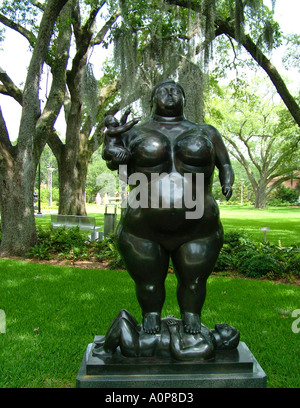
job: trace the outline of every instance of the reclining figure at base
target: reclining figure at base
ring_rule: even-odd
[[[169,316],[161,320],[161,332],[155,335],[146,333],[141,326],[129,312],[125,310],[121,310],[110,326],[105,336],[96,342],[93,351],[93,355],[101,357],[111,355],[116,352],[120,352],[124,357],[171,357],[177,360],[185,361],[192,360],[205,360],[213,358],[216,350],[229,349],[235,349],[238,345],[240,336],[238,330],[227,324],[216,324],[214,329],[210,330],[201,323],[201,332],[196,334],[189,334],[185,332],[182,320],[178,319],[173,316]]]

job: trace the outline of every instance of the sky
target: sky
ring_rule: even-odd
[[[7,28],[6,37],[6,41],[0,44],[0,67],[7,72],[16,85],[22,87],[26,78],[26,68],[29,64],[31,55],[27,41],[20,35]],[[276,0],[275,18],[279,23],[282,30],[285,34],[290,33],[300,34],[300,26],[299,22],[300,8],[300,0]],[[4,96],[0,94],[0,104],[5,121],[12,141],[17,139],[21,112],[20,105],[11,98]],[[96,78],[97,76],[97,68],[101,66],[101,62],[104,56],[104,51],[99,49],[101,47],[95,47],[99,50],[94,51],[91,62],[94,64]],[[45,100],[45,95],[49,89],[49,80],[47,90],[47,77],[50,78],[48,71],[46,66],[42,79],[41,97]],[[65,128],[63,116],[61,115],[56,124],[56,128],[63,133]],[[271,59],[278,70],[280,61],[279,54],[274,53]],[[271,7],[271,0],[264,0],[265,4]],[[283,75],[287,72],[280,71]]]

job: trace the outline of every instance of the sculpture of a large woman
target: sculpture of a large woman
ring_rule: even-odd
[[[206,282],[213,270],[223,243],[223,229],[220,221],[218,207],[212,193],[213,173],[217,167],[222,191],[227,200],[231,197],[234,175],[226,148],[219,133],[213,126],[193,123],[187,120],[184,115],[185,94],[181,86],[172,80],[164,80],[154,87],[151,98],[152,114],[150,120],[135,126],[120,135],[118,141],[118,149],[124,149],[121,162],[115,157],[113,161],[116,171],[120,163],[127,166],[127,176],[137,173],[145,175],[147,182],[145,188],[149,193],[147,206],[130,205],[130,193],[127,207],[123,209],[120,222],[117,229],[117,245],[129,273],[136,283],[136,295],[142,310],[144,332],[151,334],[159,333],[161,327],[161,312],[165,298],[165,282],[171,257],[178,282],[177,297],[184,329],[186,333],[201,333],[201,312],[206,296]],[[107,134],[103,150],[103,157],[111,163],[113,147]],[[175,182],[169,189],[160,188],[170,175]],[[193,207],[185,205],[185,191],[190,191]],[[196,213],[197,199],[203,202],[203,211],[193,217],[191,214]],[[156,205],[162,199],[166,201],[166,195],[170,205]],[[153,190],[158,194],[158,201],[153,199]],[[178,205],[178,198],[181,198],[182,206]]]

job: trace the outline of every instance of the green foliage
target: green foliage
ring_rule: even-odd
[[[293,276],[299,276],[300,264],[300,247],[295,245],[287,248],[254,241],[250,238],[246,232],[241,230],[232,232],[225,233],[224,239],[224,243],[215,267],[216,272],[227,271],[236,272],[251,278],[267,278],[272,279],[285,278],[289,278],[293,279]],[[105,261],[110,269],[125,269],[125,264],[116,247],[116,235],[112,234],[102,241],[101,240],[89,241],[85,233],[76,228],[67,229],[63,227],[56,229],[38,227],[38,242],[30,251],[26,256],[41,259],[65,259],[69,261],[84,260]]]
[[[300,42],[300,35],[298,34],[290,34],[286,36],[286,44],[285,53],[283,58],[283,62],[286,69],[293,67],[299,70],[300,62],[300,54],[299,50]]]
[[[247,277],[254,278],[269,277],[273,278],[274,277],[282,277],[284,271],[284,267],[273,257],[269,255],[265,254],[259,254],[252,256],[248,257],[242,261],[239,267],[239,271],[243,273]]]
[[[101,190],[103,194],[108,192],[108,195],[114,196],[119,182],[118,174],[112,171],[107,168],[106,163],[102,158],[102,150],[100,147],[93,155],[90,162],[88,167],[88,171],[86,183],[86,196],[88,202],[94,202],[96,194]]]
[[[215,271],[220,271],[229,270],[237,272],[251,278],[292,278],[293,275],[299,275],[300,255],[300,247],[296,245],[289,247],[282,247],[254,241],[250,238],[246,232],[243,231],[225,232],[224,240],[224,244],[221,250],[219,257],[215,266]]]
[[[44,188],[42,186],[40,190],[41,204],[48,206],[49,202],[50,192],[48,188]],[[59,199],[59,189],[56,187],[52,187],[52,202],[57,203],[58,203]],[[37,193],[37,190],[36,191]]]
[[[92,252],[98,261],[108,261],[108,267],[111,269],[116,269],[125,268],[125,264],[118,251],[116,247],[116,236],[113,234],[111,234],[102,241],[97,241],[93,247]]]
[[[65,259],[69,261],[84,260],[108,261],[108,267],[112,269],[123,268],[125,267],[117,249],[115,243],[115,235],[112,234],[102,241],[101,240],[89,241],[85,232],[80,231],[78,227],[72,228],[61,227],[53,230],[52,226],[47,228],[38,227],[38,235],[37,244],[31,248],[25,257],[32,258],[43,259],[47,260],[54,259]]]
[[[57,161],[53,153],[48,145],[46,145],[40,158],[39,164],[40,166],[40,177],[41,185],[48,185],[49,181],[49,168],[53,168],[56,170],[52,172],[52,187],[57,187],[58,189],[58,166]],[[35,188],[38,189],[38,171],[37,171],[35,183]]]
[[[280,186],[282,187],[277,188],[273,197],[283,203],[286,202],[292,204],[296,203],[299,197],[299,191],[298,193],[297,189],[292,189],[284,186]]]
[[[278,183],[291,175],[299,166],[297,143],[299,136],[299,128],[294,124],[284,121],[282,114],[282,104],[274,102],[271,88],[263,82],[263,78],[256,77],[250,84],[243,77],[233,82],[233,86],[224,88],[224,95],[220,97],[216,92],[210,100],[206,121],[220,129],[228,149],[232,156],[243,166],[247,181],[243,186],[251,189],[255,195],[255,204],[257,208],[265,208],[267,197],[278,184],[269,184],[272,179],[276,178]],[[288,155],[289,160],[285,160]]]
[[[70,251],[77,254],[84,253],[87,245],[86,234],[80,231],[78,227],[72,228],[68,228],[62,227],[55,229],[51,226],[47,228],[38,227],[37,234],[37,244],[25,255],[28,257],[32,257],[40,259],[51,259],[53,256],[58,255],[68,258]]]
[[[3,0],[1,5],[0,12],[12,20],[16,23],[20,24],[24,27],[28,28],[36,33],[38,29],[38,17],[41,11],[36,7],[34,7],[31,1],[27,0]]]

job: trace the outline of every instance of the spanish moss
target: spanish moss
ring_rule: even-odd
[[[87,63],[84,68],[82,73],[81,80],[81,89],[82,99],[87,110],[89,116],[93,126],[96,122],[97,116],[97,111],[99,100],[98,83],[95,77],[93,72],[93,68],[91,63]]]

